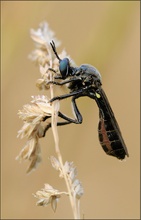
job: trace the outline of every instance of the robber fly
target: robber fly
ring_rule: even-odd
[[[55,44],[52,40],[51,45],[52,49],[57,58],[59,62],[59,67],[60,75],[55,77],[55,79],[61,79],[61,82],[56,81],[49,81],[48,84],[63,85],[67,84],[70,91],[70,93],[55,97],[50,100],[51,103],[56,100],[60,100],[65,99],[72,96],[72,104],[76,118],[76,119],[70,118],[60,112],[59,111],[58,116],[66,120],[64,122],[58,122],[57,126],[58,125],[63,125],[71,123],[81,124],[83,119],[81,114],[78,109],[76,102],[76,99],[83,96],[87,96],[90,98],[95,100],[99,109],[99,123],[98,128],[99,140],[102,147],[106,154],[116,157],[121,160],[125,158],[125,156],[129,156],[128,152],[119,127],[106,95],[101,86],[102,86],[101,80],[101,76],[98,70],[94,67],[88,64],[84,64],[79,67],[72,67],[68,58],[61,59],[58,55],[56,49]]]

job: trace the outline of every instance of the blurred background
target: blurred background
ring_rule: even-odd
[[[88,63],[96,67],[100,72],[102,76],[103,88],[107,95],[121,129],[124,138],[129,152],[130,157],[120,163],[118,159],[113,157],[107,156],[101,147],[98,140],[97,128],[99,119],[98,110],[95,102],[88,98],[80,98],[77,102],[80,110],[83,116],[83,125],[70,125],[58,128],[60,140],[60,146],[64,162],[66,161],[73,161],[77,168],[78,172],[78,178],[82,183],[84,190],[84,194],[81,200],[81,214],[87,219],[140,219],[140,177],[139,173],[140,169],[140,150],[139,146],[140,128],[139,108],[140,72],[140,18],[139,1],[51,1],[4,1],[1,3],[2,11],[1,19],[2,29],[1,33],[2,41],[2,90],[2,130],[1,134],[2,140],[1,161],[2,167],[1,171],[2,179],[2,209],[1,219],[66,219],[73,218],[72,212],[68,198],[64,196],[59,202],[55,214],[50,207],[36,207],[37,200],[31,195],[48,183],[59,190],[66,190],[63,180],[59,179],[58,174],[52,167],[48,158],[51,154],[55,156],[54,143],[51,130],[49,131],[44,139],[40,141],[42,148],[42,162],[36,171],[28,175],[26,174],[27,162],[20,163],[15,160],[26,140],[21,140],[16,138],[17,132],[22,126],[22,122],[17,115],[18,110],[25,104],[31,102],[31,95],[36,95],[40,94],[35,85],[36,80],[40,77],[38,66],[36,66],[26,57],[34,48],[33,42],[30,38],[30,28],[37,29],[40,22],[47,21],[52,29],[56,32],[56,36],[62,43],[59,52],[65,48],[68,53],[78,66],[84,63]],[[71,115],[71,104],[70,99],[62,101],[61,108],[65,114]]]

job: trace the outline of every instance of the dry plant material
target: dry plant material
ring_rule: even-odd
[[[77,170],[73,163],[66,161],[64,164],[63,161],[59,145],[59,138],[57,128],[58,117],[58,113],[60,106],[59,101],[56,101],[51,104],[49,100],[54,97],[54,85],[48,85],[48,82],[54,80],[54,74],[59,74],[59,64],[58,60],[54,55],[51,48],[50,43],[53,39],[57,47],[60,45],[60,41],[55,38],[54,33],[46,22],[42,22],[37,30],[31,29],[30,33],[31,37],[35,44],[35,49],[29,56],[30,59],[39,65],[40,77],[41,78],[37,79],[36,85],[39,90],[49,90],[49,96],[42,95],[32,96],[31,103],[23,106],[23,109],[18,111],[19,118],[23,120],[23,124],[22,128],[18,132],[18,137],[28,139],[16,159],[20,161],[27,160],[30,162],[29,166],[27,169],[27,173],[29,173],[37,168],[37,167],[41,161],[41,148],[39,143],[39,139],[44,137],[45,135],[46,128],[52,127],[52,129],[57,157],[50,156],[50,160],[53,168],[59,172],[59,177],[65,180],[67,188],[67,192],[61,192],[50,185],[48,183],[44,184],[44,188],[40,190],[33,194],[38,200],[37,205],[40,206],[46,206],[50,204],[54,212],[56,211],[58,201],[63,194],[69,196],[70,202],[72,207],[73,215],[75,219],[80,219],[80,199],[83,194],[83,188],[80,181],[76,178],[77,174]],[[62,59],[66,57],[66,53],[64,50],[59,55]],[[73,61],[71,61],[73,64],[74,65]]]

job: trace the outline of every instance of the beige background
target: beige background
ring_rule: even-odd
[[[139,2],[129,1],[93,1],[89,2],[41,1],[21,2],[16,1],[2,2],[2,119],[2,154],[1,158],[2,170],[2,219],[32,219],[73,218],[68,198],[64,196],[60,201],[55,215],[50,207],[42,208],[35,205],[37,200],[31,195],[43,187],[44,183],[48,183],[61,190],[65,190],[65,186],[62,180],[58,179],[58,173],[51,167],[48,157],[55,154],[54,149],[54,143],[51,130],[48,132],[46,138],[41,140],[43,161],[37,170],[30,175],[26,175],[25,171],[28,164],[26,163],[19,164],[15,159],[25,142],[25,140],[16,139],[17,131],[22,127],[22,122],[17,115],[18,110],[22,108],[23,104],[29,103],[32,95],[40,94],[38,90],[35,86],[35,82],[39,75],[38,67],[27,59],[28,54],[34,49],[34,47],[29,35],[30,28],[37,28],[41,21],[46,20],[50,26],[56,33],[57,38],[62,41],[61,51],[64,47],[78,65],[85,63],[89,63],[98,68],[102,75],[103,83],[103,87],[108,97],[122,131],[130,156],[126,161],[120,162],[115,158],[107,156],[101,148],[97,137],[98,109],[94,101],[87,98],[78,99],[78,105],[84,119],[82,125],[72,125],[60,128],[59,127],[60,145],[64,161],[74,161],[78,171],[78,177],[81,181],[83,185],[85,193],[81,200],[81,212],[85,218],[100,219],[139,219],[139,201],[140,188],[139,175],[140,165],[139,161],[140,157],[139,138],[140,129],[139,124],[140,120],[139,115],[139,90],[140,86],[139,79],[140,62],[139,19]],[[64,113],[71,114],[71,108],[70,99],[62,102],[61,108]]]

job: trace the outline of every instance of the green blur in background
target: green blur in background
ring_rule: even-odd
[[[39,77],[39,68],[32,63],[27,57],[34,48],[29,32],[31,28],[37,29],[40,22],[47,21],[56,34],[56,36],[62,43],[58,51],[65,49],[78,66],[84,63],[88,63],[96,67],[100,72],[102,76],[103,88],[107,95],[121,129],[130,157],[124,161],[120,162],[115,158],[106,155],[99,143],[97,129],[99,119],[97,106],[95,102],[87,98],[80,98],[77,102],[80,110],[83,116],[83,123],[80,125],[70,125],[58,128],[60,140],[60,146],[64,162],[66,161],[73,161],[77,168],[78,172],[78,178],[82,183],[84,190],[84,194],[81,200],[81,212],[85,219],[139,219],[140,213],[140,153],[139,142],[140,132],[139,119],[140,59],[140,1],[66,1],[3,1],[1,4],[2,13],[1,18],[2,29],[1,33],[2,43],[2,90],[2,131],[1,135],[2,139],[2,154],[1,159],[2,169],[2,195],[1,219],[65,219],[73,217],[68,197],[61,197],[55,214],[50,207],[38,207],[34,204],[38,201],[31,195],[48,183],[59,190],[66,190],[63,180],[59,179],[58,174],[52,167],[48,158],[51,154],[55,156],[54,143],[51,130],[49,131],[44,139],[40,141],[42,148],[42,157],[43,161],[36,171],[27,176],[25,171],[28,163],[23,163],[19,164],[15,159],[24,145],[26,140],[21,140],[16,138],[17,132],[22,126],[22,122],[17,115],[18,110],[25,104],[31,102],[31,95],[36,95],[41,94],[34,84]],[[61,112],[71,115],[71,104],[70,99],[61,102]]]

